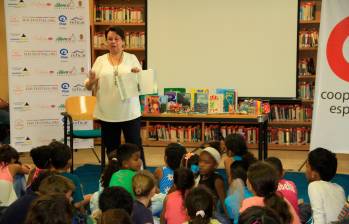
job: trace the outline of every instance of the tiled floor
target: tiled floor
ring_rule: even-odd
[[[306,159],[307,152],[303,151],[291,151],[269,150],[269,156],[275,156],[280,158],[283,163],[284,169],[289,170],[297,171]],[[145,147],[145,154],[146,158],[147,166],[162,166],[164,163],[163,154],[164,148],[160,147]],[[74,154],[75,158],[75,167],[88,163],[89,164],[97,164],[98,162],[90,149],[81,149]],[[338,173],[349,174],[349,155],[345,154],[337,154],[338,162]],[[23,153],[20,160],[24,163],[32,164],[31,157],[30,159],[29,153]],[[257,155],[257,150],[250,150],[253,154]],[[97,153],[100,153],[99,147],[96,147]],[[223,167],[222,162],[219,167]],[[305,167],[301,170],[304,171]]]

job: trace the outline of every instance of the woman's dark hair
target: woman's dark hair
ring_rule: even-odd
[[[248,166],[247,162],[243,161],[234,161],[230,166],[230,172],[233,180],[234,179],[240,178],[244,183],[246,187],[247,173]]]
[[[51,155],[52,147],[51,147],[47,145],[43,145],[45,146],[41,146],[31,149],[30,154],[31,157],[35,166],[39,168],[40,169],[47,169],[50,167],[51,163]]]
[[[110,209],[102,213],[101,218],[99,223],[102,224],[132,224],[132,221],[129,214],[123,209]]]
[[[317,148],[313,150],[308,154],[308,162],[312,170],[317,171],[320,176],[321,180],[325,181],[329,181],[333,179],[336,174],[337,168],[337,161],[336,154],[335,154],[328,150],[323,148]]]
[[[239,218],[239,224],[256,224],[254,223],[263,224],[281,224],[285,223],[281,221],[281,219],[275,211],[267,207],[255,206],[253,206],[248,208],[242,213],[241,214]]]
[[[225,144],[228,151],[229,151],[234,155],[242,157],[242,159],[246,161],[248,164],[249,165],[257,161],[255,157],[249,151],[248,153],[248,148],[246,142],[246,141],[243,135],[236,133],[232,134],[227,135],[224,141]]]
[[[12,160],[15,160],[15,163],[18,163],[19,157],[19,153],[11,146],[7,144],[5,144],[0,146],[0,163],[4,163],[6,165],[10,164]]]
[[[188,216],[189,214],[191,221],[188,223],[197,224],[206,224],[210,223],[210,220],[213,214],[213,210],[214,204],[213,197],[209,191],[204,187],[200,186],[195,188],[190,191],[189,192],[185,199],[185,206],[187,210]]]
[[[276,194],[278,183],[279,177],[275,169],[269,164],[265,162],[256,162],[250,166],[247,173],[247,177],[251,185],[257,196],[263,197],[264,199],[265,206],[275,210],[281,218],[284,223],[290,223],[292,219],[292,216],[289,210],[289,206],[283,199],[283,198]]]
[[[99,198],[99,207],[103,213],[109,209],[123,209],[130,215],[131,215],[133,208],[133,200],[131,194],[128,192],[122,187],[109,187],[104,189]]]
[[[119,170],[119,166],[117,158],[117,152],[115,149],[108,154],[108,165],[105,169],[101,177],[101,185],[103,188],[107,188],[109,186],[110,180],[113,174]]]
[[[186,148],[182,145],[178,143],[169,143],[165,149],[166,163],[170,169],[171,168],[173,171],[180,167],[181,159],[182,159],[184,154],[186,154]]]
[[[109,32],[114,32],[121,37],[122,40],[125,41],[125,34],[124,30],[120,27],[116,26],[110,26],[112,27],[108,27],[105,31],[105,37],[107,40],[107,36]]]
[[[174,182],[176,189],[180,191],[183,197],[184,199],[185,197],[185,192],[193,187],[195,183],[194,176],[193,172],[190,170],[186,168],[179,168],[174,171]]]
[[[135,153],[140,151],[140,149],[136,144],[128,143],[124,143],[126,144],[121,144],[117,150],[117,157],[116,155],[117,163],[118,167],[117,170],[121,169],[123,165],[123,162],[129,160],[132,156]]]
[[[28,224],[68,224],[72,223],[73,212],[72,211],[72,207],[67,199],[64,194],[50,194],[41,196],[33,202],[29,210],[25,223]]]

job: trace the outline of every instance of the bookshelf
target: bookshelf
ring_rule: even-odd
[[[110,26],[119,26],[123,28],[125,32],[125,45],[124,49],[125,51],[136,55],[144,68],[146,68],[146,12],[146,0],[116,0],[112,1],[108,0],[92,0],[92,12],[93,16],[91,22],[92,44],[91,46],[92,64],[98,56],[108,52],[105,43],[104,30]]]
[[[220,140],[221,135],[225,135],[231,132],[243,131],[249,140],[251,148],[258,149],[258,158],[263,159],[267,158],[268,147],[267,140],[268,119],[267,115],[250,115],[228,114],[177,114],[173,113],[151,114],[143,113],[142,119],[143,125],[141,133],[142,137],[142,144],[145,146],[157,146],[164,147],[171,142],[180,142],[187,147],[198,147],[208,140]]]

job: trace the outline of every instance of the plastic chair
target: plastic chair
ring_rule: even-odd
[[[90,120],[94,120],[93,114],[96,102],[96,96],[71,96],[66,99],[65,103],[65,107],[66,111],[61,113],[64,117],[64,144],[68,145],[67,144],[69,136],[69,139],[72,157],[71,172],[73,172],[73,166],[74,162],[73,158],[74,148],[74,138],[83,139],[97,138],[101,138],[101,129],[79,130],[74,130],[74,121]],[[98,156],[93,147],[92,150],[97,159],[101,164],[103,170],[105,163],[105,148],[102,140],[101,145],[101,160]],[[67,128],[69,123],[69,129]]]

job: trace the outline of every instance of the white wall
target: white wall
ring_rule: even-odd
[[[297,0],[164,0],[148,0],[148,67],[157,70],[159,89],[166,87],[208,88],[229,87],[237,89],[240,96],[287,97],[296,97],[296,63],[297,41]]]

